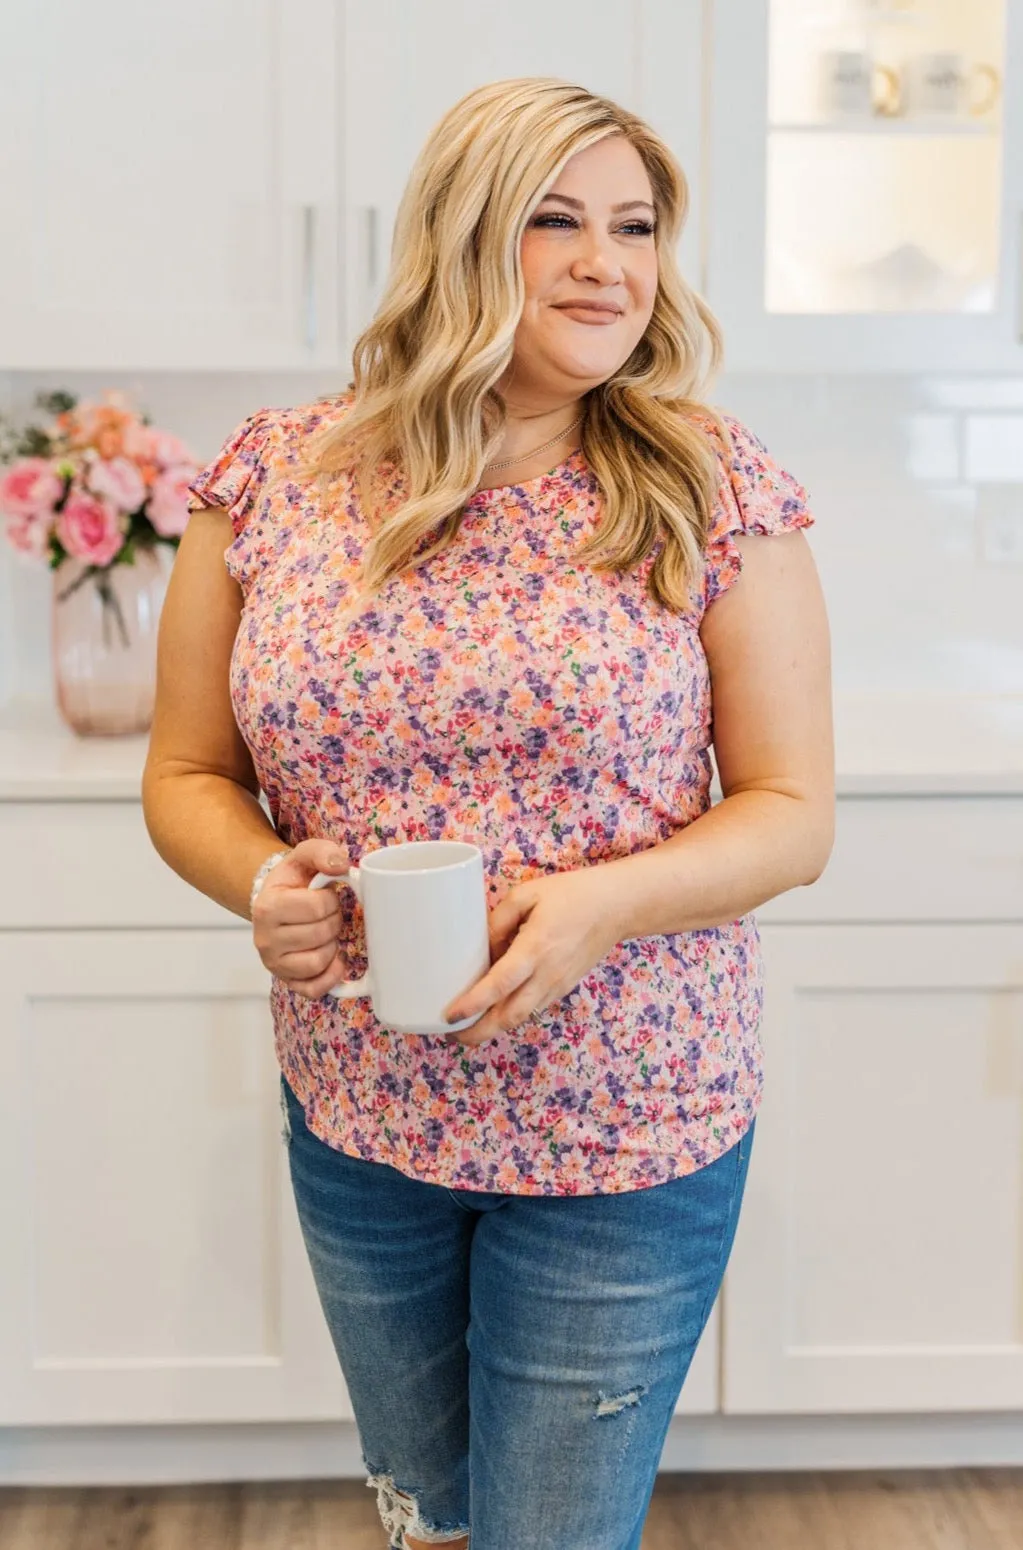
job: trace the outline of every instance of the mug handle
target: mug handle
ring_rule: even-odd
[[[881,94],[874,99],[874,113],[888,117],[897,115],[901,108],[901,85],[898,73],[890,67],[883,65],[874,65],[875,73],[884,87]]]
[[[1001,89],[1001,76],[997,69],[987,64],[978,64],[974,67],[973,78],[981,80],[987,79],[988,85],[988,93],[982,100],[971,104],[969,109],[971,116],[979,117],[991,112],[999,97]]]
[[[361,881],[358,866],[352,866],[346,875],[339,876],[322,872],[317,873],[308,885],[309,890],[318,890],[339,883],[351,886],[358,900],[362,902]],[[368,968],[366,973],[358,980],[341,982],[325,993],[331,996],[343,999],[351,999],[371,995],[371,977]]]

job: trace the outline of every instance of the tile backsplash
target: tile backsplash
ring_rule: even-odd
[[[826,591],[833,636],[836,692],[860,694],[1023,694],[1023,378],[790,375],[724,376],[714,393],[715,402],[745,421],[808,489],[818,521],[810,536]],[[240,420],[260,406],[301,402],[342,387],[343,377],[321,373],[137,373],[124,375],[79,373],[0,375],[0,408],[27,410],[37,389],[64,386],[86,397],[112,386],[122,387],[158,423],[182,435],[205,460]],[[0,700],[49,698],[49,573],[0,546]]]
[[[737,377],[723,381],[719,397],[751,426],[809,490],[818,523],[810,535],[826,591],[833,634],[835,686],[839,693],[916,694],[1023,694],[1023,379],[875,376],[798,377]]]

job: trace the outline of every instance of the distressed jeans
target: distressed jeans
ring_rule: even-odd
[[[627,1193],[567,1196],[517,1195],[456,1190],[412,1179],[387,1165],[350,1157],[311,1135],[296,1096],[281,1079],[291,1178],[311,1269],[355,1413],[364,1464],[392,1547],[404,1547],[406,1533],[433,1545],[470,1534],[470,1550],[638,1550],[664,1441],[687,1370],[722,1280],[740,1211],[755,1125],[720,1159],[680,1179]]]

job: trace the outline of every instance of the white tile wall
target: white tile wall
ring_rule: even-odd
[[[717,396],[750,425],[810,491],[818,521],[811,540],[825,586],[833,634],[835,684],[839,693],[1023,693],[1023,562],[1006,556],[1019,553],[1014,515],[1023,504],[1023,379],[803,376],[724,379]]]
[[[836,690],[841,693],[1023,693],[1023,378],[863,378],[773,375],[724,377],[715,400],[747,422],[810,491],[818,522],[810,537],[826,588],[833,635]],[[113,385],[127,389],[155,420],[187,438],[200,458],[210,457],[234,425],[261,405],[301,402],[344,385],[329,374],[137,374],[129,379],[68,373],[0,377],[0,403],[27,407],[36,389],[63,386],[87,396]],[[48,574],[0,547],[0,698],[49,696]]]

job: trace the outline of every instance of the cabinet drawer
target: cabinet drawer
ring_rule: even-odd
[[[185,883],[160,859],[147,835],[140,802],[34,803],[0,803],[0,848],[8,885],[0,890],[0,929],[81,927],[230,926],[237,929],[244,922]]]
[[[1016,797],[916,797],[908,798],[840,798],[834,852],[823,877],[811,887],[793,890],[756,911],[763,922],[981,920],[1023,920],[1023,799]]]
[[[839,799],[835,849],[824,876],[811,887],[792,890],[756,911],[764,922],[982,920],[1023,920],[1023,799],[1016,797],[966,797],[858,798]],[[220,926],[238,928],[240,920],[178,878],[153,850],[138,801],[94,803],[0,803],[0,842],[10,883],[0,893],[0,929],[83,927]]]

